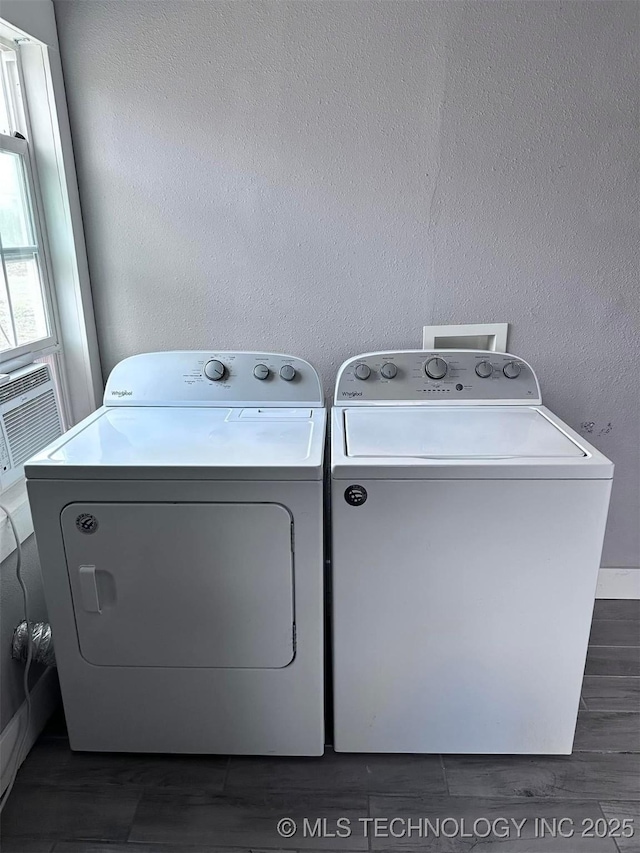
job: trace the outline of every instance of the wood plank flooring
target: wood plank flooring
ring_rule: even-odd
[[[51,723],[24,764],[1,820],[1,853],[237,853],[281,850],[374,851],[418,850],[433,853],[583,853],[640,853],[640,601],[597,601],[595,610],[574,751],[571,757],[339,755],[329,750],[319,759],[162,756],[71,753],[62,724]],[[279,835],[275,825],[284,816],[296,821],[299,829],[290,839]],[[316,834],[303,835],[305,817]],[[440,834],[425,831],[427,819]],[[316,827],[316,817],[326,821]]]

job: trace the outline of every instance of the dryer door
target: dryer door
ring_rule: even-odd
[[[292,519],[288,510],[279,504],[129,503],[79,503],[68,505],[60,515],[81,654],[88,662],[100,666],[278,668],[288,665],[294,657]]]

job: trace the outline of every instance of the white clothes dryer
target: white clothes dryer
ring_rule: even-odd
[[[134,356],[117,365],[106,384],[104,406],[29,461],[25,467],[71,747],[75,750],[206,753],[318,755],[324,752],[323,659],[323,467],[326,413],[319,377],[309,362],[286,355],[238,352],[164,352]]]

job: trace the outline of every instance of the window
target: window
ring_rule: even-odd
[[[102,398],[103,387],[82,221],[54,13],[53,3],[0,2],[0,234],[3,238],[0,265],[0,373],[8,373],[34,362],[46,359],[61,390],[61,401],[67,423],[74,424],[95,410]]]
[[[37,205],[37,190],[29,151],[27,118],[21,91],[20,73],[16,51],[0,41],[0,363],[28,355],[35,357],[51,352],[58,345],[51,302],[46,250]]]
[[[0,222],[0,374],[11,374],[35,362],[47,363],[61,403],[61,425],[72,425],[93,412],[101,401],[103,389],[79,198],[54,15],[53,3],[0,2]],[[15,470],[3,481],[9,485],[2,493],[2,503],[13,510],[21,542],[33,532],[24,480],[11,481]],[[0,559],[4,559],[15,546],[0,510]],[[13,400],[0,407],[0,435],[4,435],[5,415]],[[13,378],[2,377],[4,397]]]

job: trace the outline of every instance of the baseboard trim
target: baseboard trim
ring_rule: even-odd
[[[31,691],[32,710],[29,728],[23,750],[22,761],[26,757],[55,709],[60,701],[59,684],[56,670],[50,667],[42,675],[33,687]],[[26,700],[21,706],[8,723],[0,735],[0,795],[4,792],[9,784],[16,757],[15,752],[18,740],[23,734],[27,713]]]
[[[640,599],[640,567],[601,567],[599,571],[596,593],[596,598],[603,599]]]

